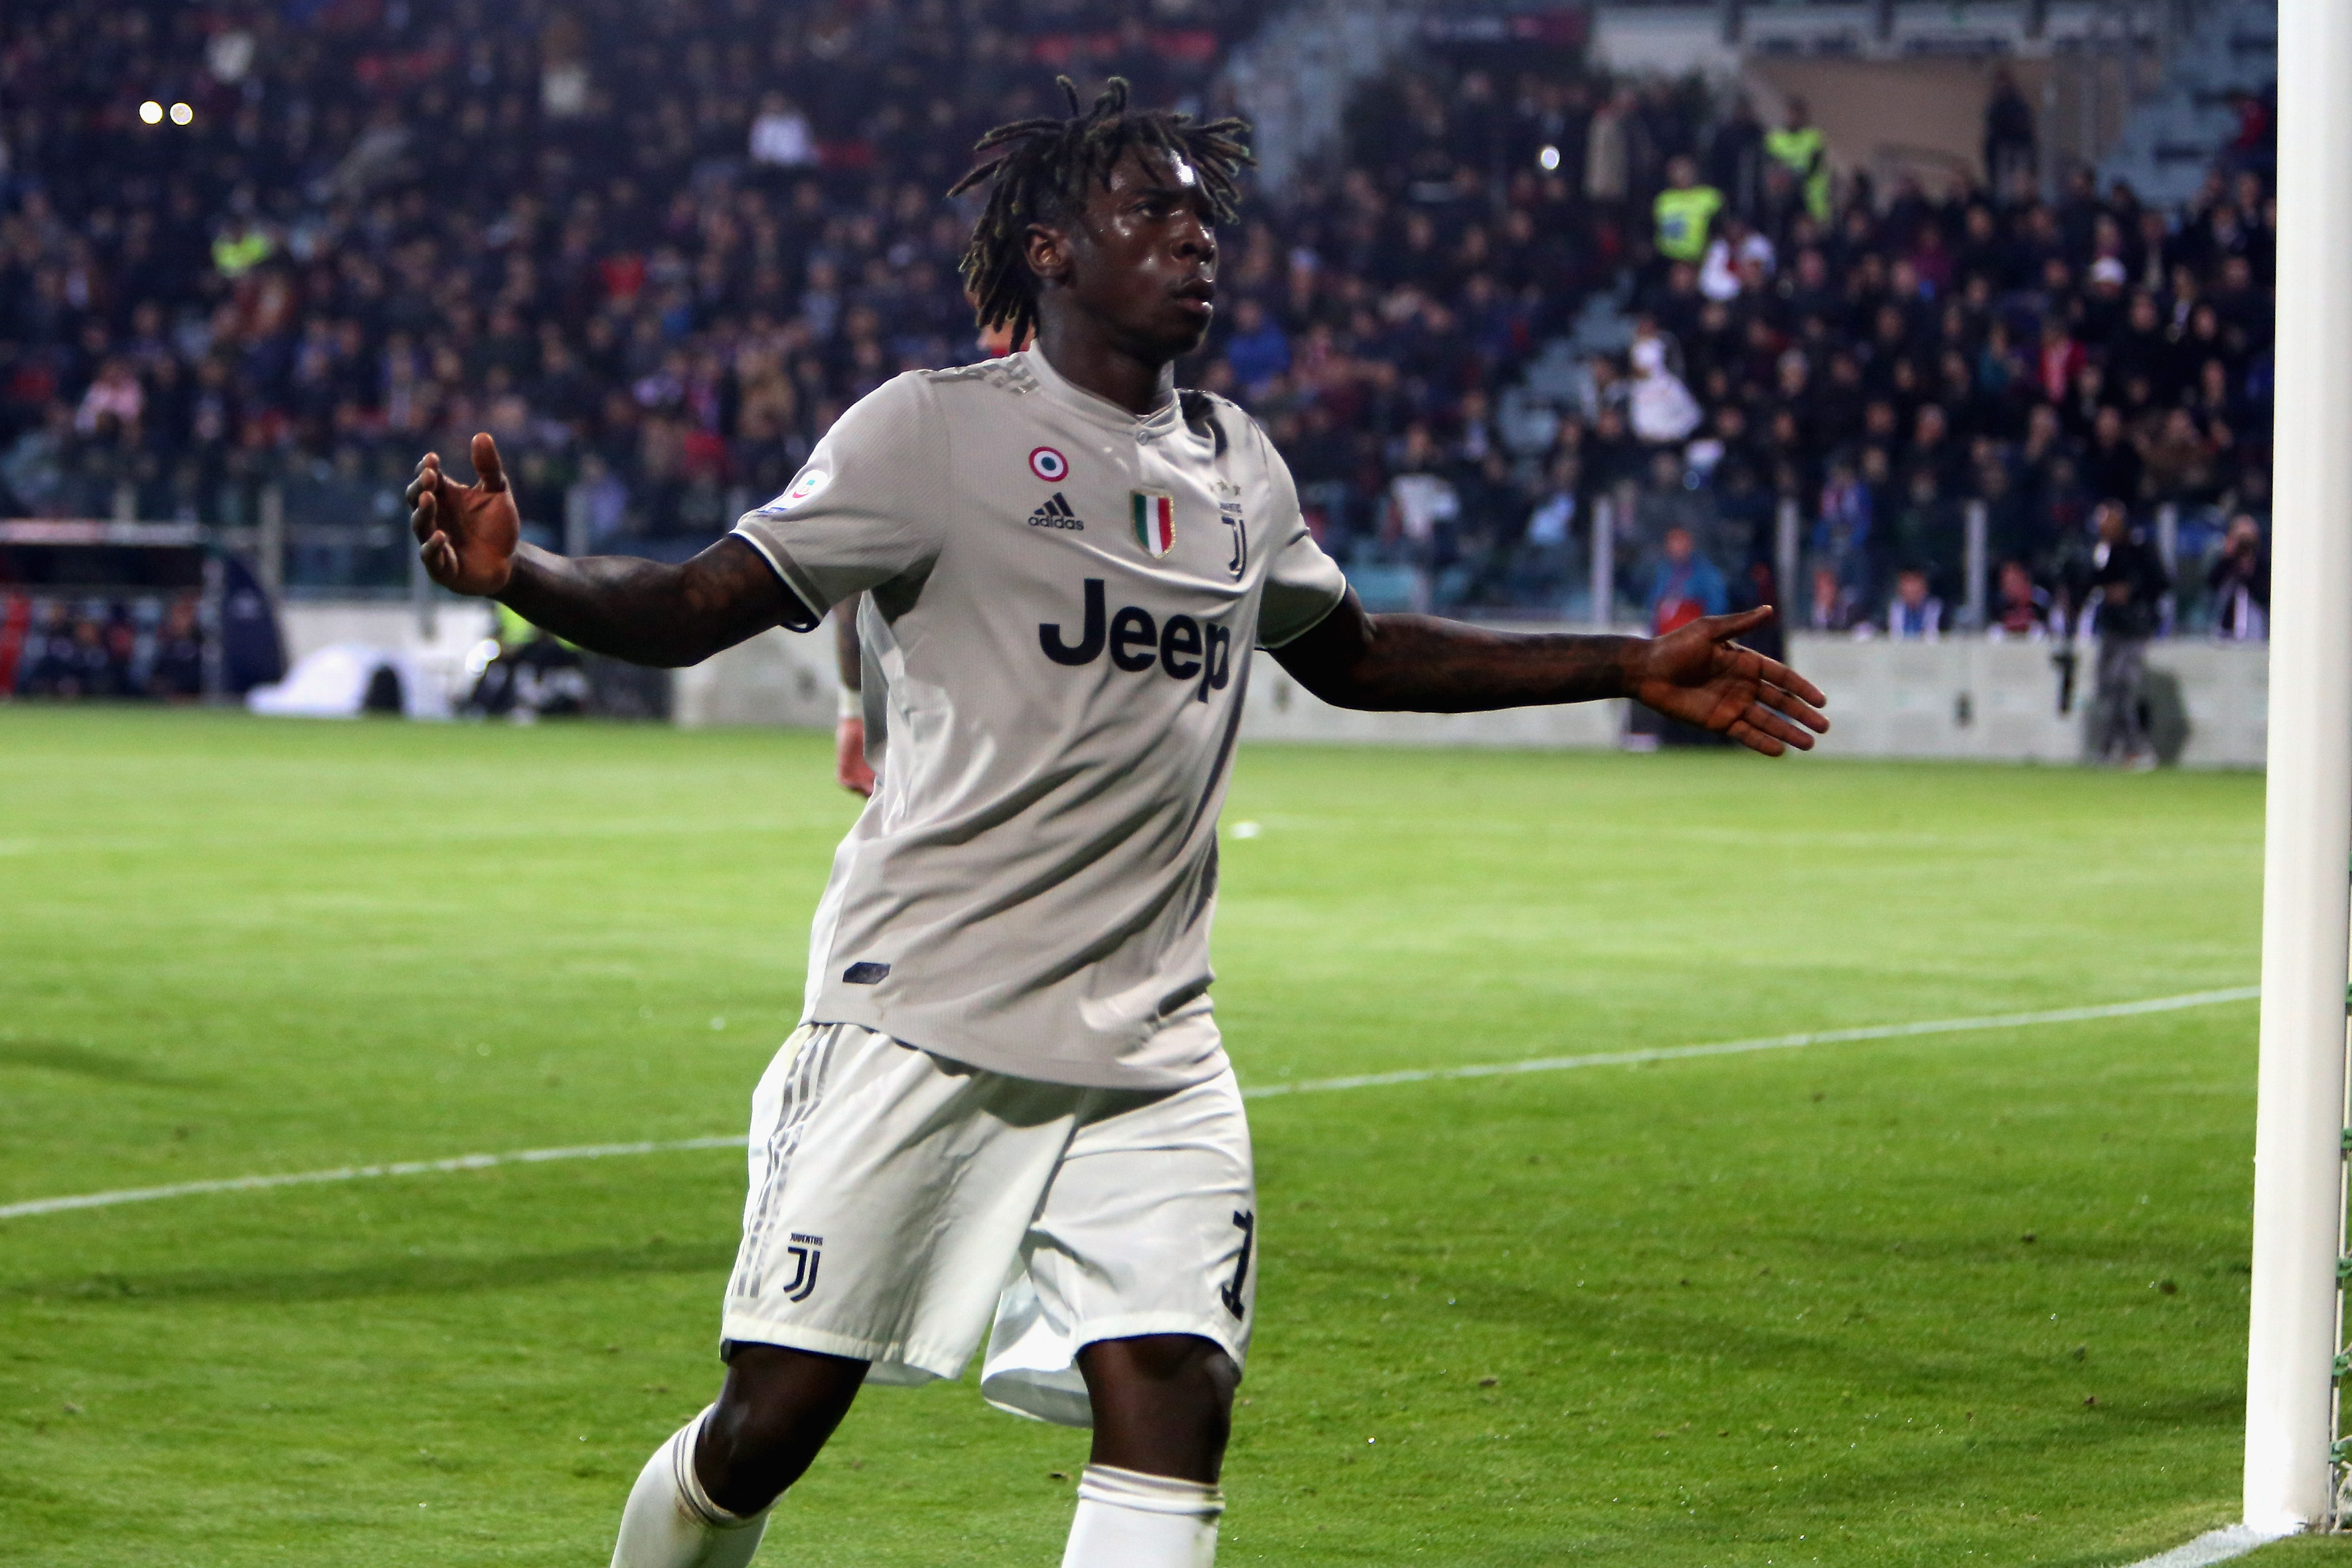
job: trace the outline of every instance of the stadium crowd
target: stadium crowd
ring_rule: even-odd
[[[395,491],[422,449],[457,456],[475,427],[499,433],[528,520],[550,538],[682,556],[782,486],[839,410],[898,370],[979,355],[955,268],[970,215],[941,197],[987,125],[1050,107],[1053,74],[1129,76],[1145,99],[1217,111],[1217,68],[1261,12],[1240,0],[668,0],[658,5],[389,0],[89,7],[27,0],[0,18],[0,515],[137,517],[249,525],[272,484],[296,525],[376,523],[380,549],[297,545],[289,575],[323,588],[406,578]],[[1619,593],[1665,620],[1770,591],[1770,519],[1790,500],[1803,517],[1810,580],[1795,595],[1813,626],[1933,632],[1958,596],[1963,505],[1982,501],[2000,572],[1994,623],[2028,636],[2084,598],[2105,564],[2093,512],[2113,500],[2143,533],[2157,506],[2183,508],[2182,559],[2213,557],[2199,616],[2234,636],[2260,634],[2273,205],[2259,115],[2186,209],[2162,213],[2079,175],[2054,204],[2032,194],[2031,115],[2011,93],[1989,115],[1987,158],[2013,175],[2002,192],[1832,180],[1801,105],[1777,126],[1691,82],[1612,82],[1561,47],[1508,55],[1432,47],[1410,72],[1360,89],[1341,158],[1254,201],[1228,242],[1220,327],[1192,377],[1244,401],[1272,430],[1329,546],[1369,583],[1385,568],[1433,607],[1555,614],[1576,605],[1596,501],[1619,505]],[[1547,342],[1575,327],[1596,295],[1636,316],[1631,348],[1593,355],[1549,402],[1513,394]],[[98,616],[65,641],[125,644]]]
[[[1289,276],[1248,288],[1214,367],[1270,424],[1344,542],[1366,531],[1417,567],[1434,603],[1556,607],[1594,500],[1621,505],[1619,592],[1664,623],[1770,592],[1773,521],[1785,500],[1799,510],[1809,581],[1791,586],[1811,626],[1934,636],[1963,593],[1964,507],[1981,502],[1996,580],[1989,624],[2011,635],[2042,635],[2093,595],[2119,603],[2094,513],[2112,501],[2144,540],[2159,508],[2173,507],[2200,616],[2226,636],[2261,636],[2275,206],[2267,180],[2273,154],[2258,105],[2193,202],[2168,214],[2079,172],[2055,204],[2038,199],[2030,178],[2031,110],[2006,87],[1988,115],[1988,161],[2013,171],[2007,190],[1832,180],[1801,101],[1769,131],[1744,101],[1716,109],[1689,88],[1522,79],[1507,93],[1476,69],[1448,80],[1404,79],[1373,95],[1405,110],[1365,119],[1341,177],[1276,210]],[[1556,425],[1498,433],[1497,403],[1528,352],[1621,279],[1634,322],[1628,349],[1592,355]]]

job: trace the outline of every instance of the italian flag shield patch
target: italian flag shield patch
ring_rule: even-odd
[[[1172,547],[1174,541],[1172,493],[1155,489],[1131,490],[1131,510],[1134,531],[1139,542],[1154,558],[1164,557]]]

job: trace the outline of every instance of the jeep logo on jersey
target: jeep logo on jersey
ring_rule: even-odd
[[[1223,689],[1230,683],[1233,635],[1229,627],[1179,613],[1162,622],[1142,608],[1129,605],[1108,613],[1104,579],[1087,579],[1084,584],[1083,628],[1075,646],[1066,639],[1060,623],[1041,623],[1037,630],[1044,653],[1056,664],[1076,668],[1092,663],[1108,649],[1112,666],[1128,673],[1142,673],[1157,665],[1167,678],[1197,682],[1193,699],[1205,703],[1211,691]]]
[[[1130,492],[1133,525],[1139,542],[1153,558],[1166,557],[1174,543],[1173,495],[1160,489],[1137,489]]]
[[[1029,465],[1036,478],[1048,483],[1058,484],[1068,476],[1069,465],[1062,454],[1053,447],[1040,446],[1029,454]]]

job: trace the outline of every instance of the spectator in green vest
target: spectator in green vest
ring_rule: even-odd
[[[1809,104],[1801,97],[1792,96],[1787,101],[1785,127],[1769,132],[1765,139],[1767,154],[1789,169],[1800,184],[1806,210],[1818,223],[1828,223],[1832,215],[1831,184],[1824,134],[1810,121]]]
[[[225,227],[214,241],[211,254],[216,269],[224,279],[235,280],[268,258],[275,247],[268,231],[257,220],[247,220],[241,229],[233,230]]]
[[[1723,194],[1714,186],[1698,184],[1695,162],[1687,155],[1676,155],[1668,163],[1668,188],[1659,193],[1654,203],[1656,228],[1655,250],[1665,261],[1700,262],[1708,245],[1712,222],[1724,205]]]

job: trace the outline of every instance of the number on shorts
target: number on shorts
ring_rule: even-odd
[[[1230,1282],[1220,1288],[1219,1295],[1228,1310],[1237,1319],[1246,1316],[1243,1292],[1250,1265],[1254,1242],[1255,1220],[1254,1211],[1234,1211],[1232,1223],[1243,1231],[1242,1247],[1234,1272]]]

